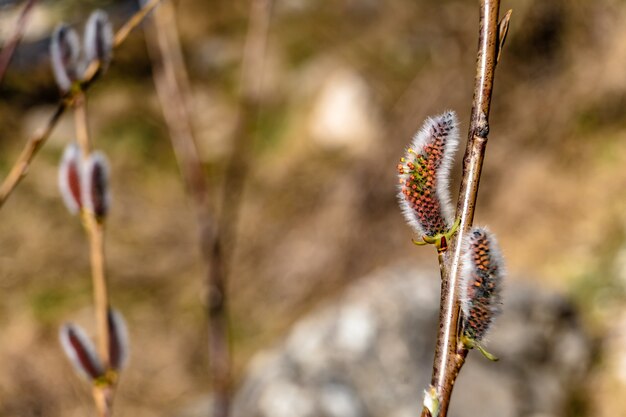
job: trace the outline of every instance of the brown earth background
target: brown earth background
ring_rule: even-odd
[[[251,146],[253,162],[247,178],[229,285],[236,377],[240,381],[252,354],[277,342],[297,319],[370,271],[401,261],[436,269],[434,251],[414,247],[395,200],[395,165],[411,137],[425,117],[453,108],[460,115],[462,138],[467,130],[474,76],[478,10],[476,1],[390,0],[275,0],[264,69],[258,71],[265,91]],[[619,0],[503,0],[502,9],[514,9],[509,36],[497,73],[491,117],[491,130],[475,222],[488,225],[498,235],[510,270],[540,288],[554,288],[571,296],[582,311],[586,327],[602,346],[584,395],[591,404],[589,416],[626,415],[626,359],[626,2]],[[113,204],[106,235],[107,265],[113,304],[124,313],[130,329],[132,355],[116,401],[117,416],[169,416],[209,392],[202,276],[205,269],[199,257],[193,213],[185,195],[154,89],[142,31],[136,31],[118,51],[110,70],[90,91],[90,128],[96,144],[111,160]],[[81,416],[93,413],[88,385],[73,374],[57,342],[59,324],[70,319],[93,331],[88,253],[81,225],[63,206],[56,184],[57,165],[65,144],[73,139],[73,122],[67,114],[30,168],[29,174],[0,212],[0,416]],[[194,126],[213,194],[217,199],[235,124],[240,64],[249,11],[248,1],[177,1],[178,25],[192,86]],[[118,28],[135,7],[125,1],[40,1],[0,90],[0,175],[5,176],[27,138],[45,122],[58,96],[47,58],[48,36],[61,19],[81,29],[92,8],[106,8]],[[0,8],[0,34],[5,40],[20,8],[12,4]],[[456,195],[460,170],[456,167],[451,189]]]

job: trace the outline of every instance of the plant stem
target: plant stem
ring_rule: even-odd
[[[21,180],[26,176],[32,160],[42,146],[50,135],[66,109],[67,104],[64,99],[57,107],[45,126],[28,141],[18,157],[17,161],[13,165],[9,173],[0,186],[0,209]]]
[[[177,160],[188,192],[194,204],[199,228],[201,252],[207,267],[206,285],[207,295],[209,370],[214,392],[213,417],[225,417],[229,415],[232,379],[231,370],[230,334],[228,321],[227,270],[228,256],[224,252],[225,241],[232,245],[241,191],[246,170],[251,120],[255,119],[259,94],[259,73],[264,56],[271,4],[270,0],[256,0],[252,2],[251,14],[242,67],[241,98],[232,156],[225,175],[220,222],[215,220],[210,207],[208,190],[192,129],[188,81],[175,23],[175,11],[170,2],[165,2],[155,15],[155,25],[146,29],[146,39],[153,66],[155,84]]]
[[[30,12],[37,1],[38,0],[27,0],[25,5],[14,27],[11,35],[3,47],[0,53],[0,83],[1,83],[17,46],[22,38],[24,31]]]
[[[75,130],[76,138],[81,152],[83,163],[89,156],[92,149],[89,138],[88,127],[87,114],[86,95],[82,90],[74,94],[73,108],[74,110]]]
[[[37,154],[40,148],[44,145],[71,101],[71,97],[62,97],[53,113],[48,120],[44,128],[33,135],[27,142],[18,158],[11,168],[8,174],[0,186],[0,209],[2,207],[13,191],[26,175],[32,161]],[[114,40],[114,48],[120,46],[125,40],[130,32],[140,24],[147,14],[157,6],[161,0],[150,0],[144,7],[137,12],[116,32]],[[86,69],[82,86],[83,91],[87,90],[97,78],[99,74],[100,65],[97,61],[93,61]]]
[[[459,276],[461,267],[462,245],[464,237],[472,226],[481,172],[489,130],[488,121],[499,42],[505,36],[508,25],[504,25],[503,33],[499,33],[498,19],[500,0],[480,0],[480,22],[476,77],[467,146],[463,162],[463,173],[458,202],[456,216],[460,221],[459,233],[452,240],[449,251],[439,258],[442,282],[438,337],[435,352],[431,384],[435,389],[440,402],[439,417],[446,417],[454,384],[469,352],[459,340],[460,297]],[[430,415],[425,408],[422,413],[422,417]],[[510,12],[505,18],[507,23],[510,16]]]
[[[102,224],[97,222],[91,213],[86,216],[90,224],[92,225],[88,226],[90,243],[90,257],[92,268],[93,285],[98,335],[98,346],[100,357],[106,369],[110,365],[109,351],[109,343],[110,337],[108,323],[108,319],[109,301],[107,283],[105,274],[104,253],[104,229]]]
[[[104,385],[95,385],[92,390],[92,394],[96,404],[96,408],[98,412],[98,417],[110,417],[112,414],[112,405],[113,387]]]
[[[114,39],[113,46],[117,47],[123,43],[131,32],[140,24],[146,17],[162,0],[149,0],[132,16],[129,19],[115,34]]]
[[[162,6],[154,15],[153,24],[146,28],[146,40],[149,54],[153,63],[153,74],[156,89],[170,135],[169,135],[188,195],[193,203],[197,219],[201,255],[207,268],[206,277],[208,332],[209,371],[214,393],[212,417],[227,417],[230,410],[231,382],[231,361],[227,303],[226,282],[222,244],[217,224],[211,210],[208,187],[192,130],[190,104],[188,83],[175,23],[175,11],[171,2],[165,1]]]
[[[83,208],[81,214],[83,222],[89,241],[95,316],[96,317],[97,337],[99,355],[105,369],[109,369],[110,361],[109,343],[110,339],[108,321],[109,301],[105,269],[104,242],[104,224],[97,220],[94,213]],[[81,151],[83,165],[90,154],[92,149],[88,129],[86,97],[84,91],[79,91],[74,96],[74,107],[76,138]],[[114,390],[113,383],[94,387],[93,395],[95,403],[101,417],[105,417],[111,415],[111,407]]]
[[[249,23],[244,48],[241,67],[238,114],[233,136],[233,145],[226,168],[222,190],[222,204],[219,222],[220,233],[226,254],[226,260],[231,258],[236,242],[236,228],[245,182],[251,163],[251,149],[253,144],[255,126],[258,119],[262,97],[262,86],[263,70],[272,9],[274,0],[253,0],[250,5]],[[225,263],[230,266],[230,261]]]
[[[87,231],[90,243],[90,257],[92,272],[95,312],[96,314],[98,350],[104,367],[108,369],[110,365],[110,353],[109,348],[110,338],[108,320],[109,302],[107,284],[105,273],[104,250],[104,228],[102,223],[97,222],[93,213],[84,210],[84,217]],[[112,411],[112,402],[115,390],[114,381],[109,382],[111,383],[94,387],[93,395],[96,406],[99,412],[100,417],[107,417],[111,415]]]

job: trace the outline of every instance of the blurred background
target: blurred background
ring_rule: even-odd
[[[467,130],[474,81],[478,12],[477,1],[387,0],[274,0],[263,65],[256,73],[262,84],[258,110],[245,149],[250,157],[229,278],[230,305],[236,386],[247,386],[247,376],[268,364],[249,370],[257,352],[280,349],[294,326],[346,301],[355,290],[366,304],[392,285],[375,285],[401,270],[438,279],[435,250],[415,247],[396,203],[396,165],[411,137],[426,117],[452,108],[458,112],[463,139]],[[581,352],[571,365],[578,371],[549,409],[520,408],[494,415],[545,416],[605,416],[626,414],[626,324],[626,3],[621,0],[503,0],[501,10],[514,9],[508,39],[496,75],[489,140],[474,223],[487,225],[498,235],[510,273],[511,303],[523,311],[525,303],[514,297],[521,292],[539,313],[507,318],[507,323],[531,322],[544,311],[567,316]],[[107,264],[112,304],[123,312],[131,332],[131,363],[122,378],[116,402],[117,416],[183,416],[203,407],[211,388],[207,375],[206,321],[203,304],[205,267],[198,252],[195,216],[185,193],[155,90],[143,32],[137,29],[117,51],[109,71],[89,92],[89,123],[94,142],[110,159],[113,202],[106,235]],[[57,166],[65,145],[74,139],[72,115],[67,113],[32,164],[27,176],[0,211],[0,416],[75,416],[93,413],[89,385],[74,375],[58,344],[59,325],[70,319],[94,331],[87,245],[80,222],[65,210],[56,185]],[[234,148],[239,100],[241,62],[250,14],[250,2],[237,0],[175,1],[178,28],[191,85],[192,123],[214,203],[218,205],[226,162]],[[80,31],[93,8],[105,8],[117,29],[138,7],[132,1],[42,0],[35,5],[23,39],[0,87],[0,175],[5,177],[27,139],[47,121],[59,97],[48,61],[49,36],[57,22],[66,21]],[[523,332],[493,346],[503,362],[484,365],[497,373],[507,369],[506,354],[522,344],[535,345],[534,338]],[[4,0],[0,1],[0,42],[6,42],[24,3]],[[308,411],[298,414],[287,404],[287,415],[401,416],[363,403],[360,413]],[[535,354],[537,367],[558,375],[562,369],[547,362],[575,348],[557,337],[554,355]],[[401,336],[422,339],[429,347],[436,333],[418,334],[409,324]],[[462,144],[451,190],[455,196],[459,185]],[[462,372],[457,386],[482,385]],[[510,389],[515,394],[538,382],[530,378]],[[408,367],[427,382],[431,370]],[[422,385],[413,387],[416,410],[420,401]],[[402,303],[389,294],[389,309]],[[434,310],[438,296],[436,286],[431,298]],[[485,362],[473,353],[468,362]],[[486,390],[484,398],[501,396]],[[298,397],[292,389],[283,398]]]

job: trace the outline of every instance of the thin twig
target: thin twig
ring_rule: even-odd
[[[188,83],[175,24],[175,11],[171,2],[165,1],[162,6],[154,15],[154,24],[146,28],[146,40],[150,57],[153,63],[153,72],[156,89],[170,134],[170,138],[186,189],[194,205],[198,224],[201,254],[207,267],[206,278],[207,290],[208,334],[209,372],[214,392],[212,417],[225,417],[229,414],[231,390],[231,362],[226,293],[224,259],[216,221],[211,210],[208,189],[191,124],[190,100],[187,87]]]
[[[31,11],[37,0],[27,0],[26,4],[23,9],[13,29],[13,32],[3,47],[0,53],[0,83],[1,83],[18,44],[21,40],[26,26],[27,21]]]
[[[263,64],[271,4],[270,0],[255,0],[252,4],[250,23],[242,65],[241,102],[231,160],[226,171],[220,221],[216,222],[210,207],[208,190],[190,121],[189,86],[175,23],[175,11],[169,1],[155,14],[156,26],[147,31],[146,39],[153,64],[155,83],[176,156],[187,190],[195,206],[200,235],[200,244],[203,258],[207,266],[207,302],[209,333],[208,345],[210,366],[209,370],[213,385],[214,397],[212,417],[225,417],[229,414],[232,378],[226,283],[226,266],[228,258],[224,250],[224,242],[232,244],[240,198],[247,158],[242,156],[249,141],[251,120],[256,120],[259,94],[259,71]]]
[[[226,258],[230,259],[235,243],[240,204],[246,177],[250,168],[250,158],[255,126],[257,122],[262,98],[262,80],[271,15],[274,0],[252,0],[250,7],[250,16],[241,67],[241,71],[238,114],[233,136],[233,145],[227,165],[222,190],[222,205],[219,222],[220,238],[225,245]]]
[[[92,271],[93,288],[94,298],[94,307],[96,315],[98,351],[105,369],[109,369],[110,365],[110,355],[109,346],[110,338],[108,322],[109,301],[107,283],[105,273],[104,232],[104,225],[96,221],[94,214],[84,209],[83,216],[86,230],[89,238],[90,250],[90,259]],[[112,411],[112,402],[115,389],[115,380],[112,380],[107,383],[95,386],[93,392],[95,403],[101,417],[106,417],[111,415]]]
[[[88,222],[92,225],[87,226],[90,240],[90,256],[92,268],[94,299],[98,333],[98,347],[99,353],[105,367],[108,368],[110,361],[109,341],[110,337],[107,317],[109,309],[109,301],[107,283],[105,274],[104,237],[104,228],[102,224],[95,221],[95,217],[90,213]]]
[[[131,32],[136,28],[155,7],[159,4],[161,0],[148,0],[150,1],[145,1],[143,6],[117,31],[114,38],[114,42],[113,46],[117,47],[123,43]]]
[[[97,221],[95,214],[90,210],[81,210],[82,219],[89,241],[93,288],[95,316],[96,315],[98,350],[105,369],[109,369],[110,359],[109,343],[110,339],[108,321],[109,299],[105,270],[104,241],[104,226],[102,222]],[[73,104],[75,120],[75,131],[78,144],[81,151],[83,164],[91,153],[92,148],[88,128],[86,96],[84,92],[80,91],[75,94]],[[93,392],[95,402],[101,417],[105,417],[111,414],[111,403],[114,387],[108,384],[104,384],[95,388]]]
[[[63,97],[59,102],[54,112],[50,117],[44,128],[35,134],[29,139],[17,160],[10,169],[9,173],[0,186],[0,208],[2,207],[13,191],[25,176],[32,161],[40,149],[49,137],[68,105],[71,101],[71,97]],[[114,47],[121,45],[127,37],[131,30],[138,26],[146,15],[158,5],[161,0],[150,0],[146,5],[132,16],[122,28],[117,31],[115,37]],[[85,73],[85,80],[82,84],[83,91],[87,90],[99,75],[100,64],[96,60],[90,64]]]
[[[446,417],[454,384],[467,356],[468,351],[459,340],[460,290],[458,283],[461,264],[463,238],[472,226],[481,172],[489,130],[488,122],[495,70],[499,51],[506,35],[510,13],[505,18],[502,33],[499,33],[498,19],[500,0],[480,0],[480,23],[476,78],[468,138],[463,164],[463,173],[456,214],[460,221],[459,231],[450,244],[451,249],[439,258],[442,280],[439,326],[431,384],[435,389],[440,402],[439,417]],[[422,412],[422,417],[429,416],[429,411],[425,407]]]
[[[92,148],[89,138],[87,115],[86,96],[84,92],[81,91],[75,94],[73,102],[75,129],[75,133],[78,144],[81,151],[83,162],[88,158],[91,152]]]

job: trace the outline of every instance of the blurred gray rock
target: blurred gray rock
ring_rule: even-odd
[[[281,345],[272,350],[259,353],[252,361],[245,379],[236,397],[234,415],[240,417],[367,417],[372,416],[407,417],[417,415],[421,405],[422,393],[430,378],[438,312],[439,276],[402,266],[383,270],[358,282],[340,298],[299,321]],[[457,382],[449,415],[453,417],[468,416],[496,417],[535,416],[562,416],[585,380],[590,363],[592,344],[582,329],[572,306],[561,296],[524,285],[518,280],[509,280],[504,295],[504,314],[497,322],[487,344],[489,350],[501,358],[497,363],[489,362],[476,352],[471,352]]]

